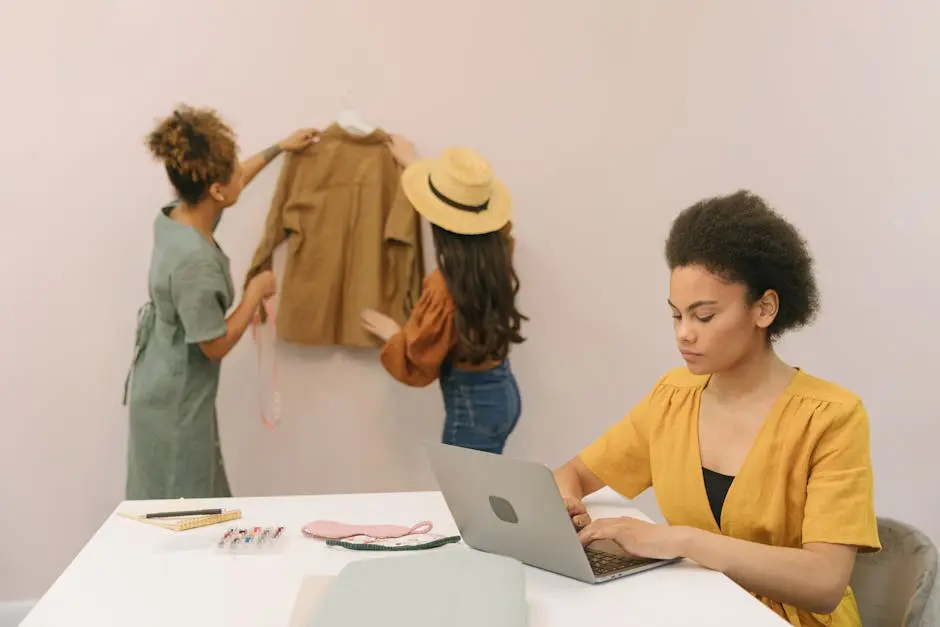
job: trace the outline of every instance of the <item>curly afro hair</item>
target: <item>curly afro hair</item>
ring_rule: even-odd
[[[670,270],[697,264],[726,280],[746,285],[750,303],[756,302],[767,290],[775,290],[779,297],[779,310],[768,330],[768,339],[772,341],[787,331],[805,326],[813,320],[819,309],[819,294],[813,271],[813,261],[805,241],[795,228],[757,196],[747,191],[739,191],[731,195],[706,199],[682,211],[673,223],[665,245],[665,255]]]
[[[198,109],[185,105],[180,105],[171,116],[161,121],[146,139],[147,146],[154,157],[163,162],[168,176],[180,199],[190,205],[195,204],[204,198],[210,186],[216,183],[227,183],[231,178],[237,162],[237,150],[236,135],[229,126],[225,124],[213,109]]]

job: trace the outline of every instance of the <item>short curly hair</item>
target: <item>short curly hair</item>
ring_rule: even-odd
[[[786,332],[809,324],[818,312],[820,300],[813,269],[813,260],[805,241],[796,228],[777,213],[759,196],[743,190],[730,195],[705,199],[682,211],[672,224],[665,246],[665,256],[670,270],[697,264],[727,280],[744,284],[747,288],[749,301],[753,303],[769,289],[775,290],[779,297],[779,311],[768,329],[768,339],[772,341]]]
[[[238,150],[235,132],[211,109],[198,109],[185,105],[179,105],[172,115],[162,120],[148,136],[146,142],[150,151],[155,158],[163,162],[168,176],[180,199],[189,204],[195,204],[202,200],[213,183],[226,183],[230,181],[236,167]]]

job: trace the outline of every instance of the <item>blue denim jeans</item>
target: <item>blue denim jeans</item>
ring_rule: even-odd
[[[507,439],[514,429],[521,415],[521,398],[517,383],[508,361],[484,371],[466,371],[457,369],[448,363],[441,369],[440,384],[443,395],[446,415],[442,443],[498,454],[502,453]]]

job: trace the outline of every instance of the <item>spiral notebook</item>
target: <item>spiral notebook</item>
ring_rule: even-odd
[[[139,514],[124,512],[118,512],[119,516],[178,532],[212,525],[242,518],[241,510],[236,509],[225,511],[219,514],[196,516],[187,516],[175,518],[147,518],[145,514]]]

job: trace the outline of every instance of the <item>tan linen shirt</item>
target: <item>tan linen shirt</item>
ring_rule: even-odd
[[[323,133],[319,142],[300,153],[287,155],[278,181],[263,235],[247,274],[246,283],[261,271],[271,268],[273,250],[286,239],[288,244],[287,264],[279,292],[276,324],[281,340],[302,345],[332,345],[376,347],[381,344],[361,328],[360,313],[365,308],[375,309],[404,324],[420,292],[423,275],[419,218],[400,187],[401,170],[387,148],[388,135],[380,130],[364,136],[352,135],[334,124]]]

